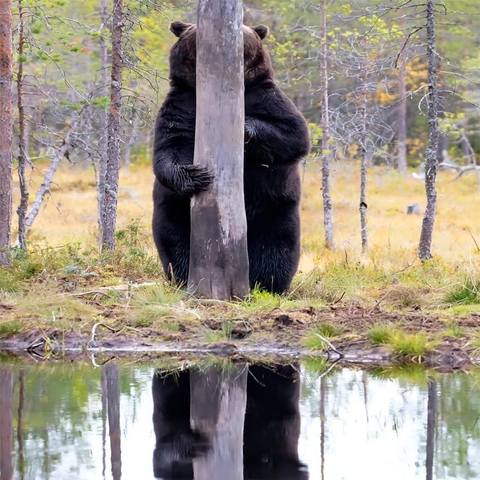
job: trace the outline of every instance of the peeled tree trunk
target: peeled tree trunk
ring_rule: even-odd
[[[10,260],[9,255],[12,209],[12,160],[13,126],[12,83],[12,0],[0,0],[0,265],[8,265]]]
[[[102,250],[113,250],[115,246],[115,232],[117,216],[119,172],[120,164],[120,130],[122,95],[123,50],[122,46],[124,21],[123,0],[113,0],[112,29],[112,57],[110,97],[110,109],[108,119],[108,148],[103,197],[102,222]]]
[[[215,179],[209,190],[193,197],[191,207],[191,239],[189,281],[189,291],[199,296],[217,299],[242,298],[249,293],[249,274],[247,244],[247,228],[243,188],[244,132],[245,107],[244,102],[243,25],[242,0],[199,0],[197,29],[196,102],[196,130],[194,164],[209,168]]]
[[[428,70],[428,113],[429,139],[425,154],[425,185],[427,204],[423,220],[419,248],[419,257],[423,262],[432,258],[431,249],[433,230],[435,221],[437,197],[436,186],[436,180],[438,164],[439,122],[439,103],[438,80],[438,55],[436,49],[435,14],[435,0],[427,0],[427,48]]]

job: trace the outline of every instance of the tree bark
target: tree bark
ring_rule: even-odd
[[[362,78],[361,118],[361,138],[360,140],[362,148],[360,163],[360,196],[359,209],[360,213],[361,241],[362,254],[368,253],[368,231],[367,212],[368,208],[367,201],[367,173],[369,158],[369,150],[368,131],[367,120],[368,98],[368,87],[367,83],[368,79],[368,66],[366,62],[363,67]]]
[[[99,140],[99,155],[97,173],[97,195],[98,223],[99,233],[98,238],[102,243],[104,226],[103,221],[105,217],[104,209],[105,205],[105,183],[108,153],[108,110],[103,107],[100,113],[101,119],[102,133]],[[99,42],[100,70],[100,96],[106,98],[108,95],[108,50],[104,35],[104,30],[107,29],[108,17],[108,11],[107,0],[100,0],[100,12],[101,24]]]
[[[406,60],[405,55],[402,54],[399,60],[398,85],[399,102],[398,105],[398,123],[397,142],[398,146],[397,169],[401,175],[405,175],[407,172],[407,87],[406,83],[407,79]]]
[[[105,382],[107,397],[107,411],[109,430],[111,461],[112,480],[121,480],[121,439],[120,416],[120,402],[119,379],[119,374],[118,367],[113,364],[108,364],[103,367],[102,373],[105,377]]]
[[[438,114],[439,110],[438,77],[438,57],[436,49],[435,14],[435,0],[427,0],[427,47],[428,69],[428,113],[429,139],[425,154],[425,187],[427,202],[426,209],[424,215],[419,245],[419,257],[423,262],[432,258],[431,248],[434,225],[435,221],[437,197],[436,186],[437,167],[438,167],[437,157],[439,137],[439,125]]]
[[[427,424],[426,458],[426,480],[433,480],[434,451],[435,441],[435,436],[437,412],[437,382],[430,378],[428,383]]]
[[[13,374],[8,368],[1,368],[0,371],[0,455],[0,480],[11,480],[13,477],[13,460],[12,456],[13,450],[13,421],[12,408],[13,386]]]
[[[192,371],[191,376],[191,424],[193,429],[202,432],[210,440],[210,448],[207,454],[193,459],[194,476],[195,480],[243,480],[243,447],[244,421],[247,397],[247,366],[241,365],[223,371],[216,367],[210,367],[206,372]]]
[[[10,245],[12,207],[12,155],[13,131],[12,74],[13,70],[12,43],[12,0],[1,0],[0,5],[0,265],[8,265],[10,261],[9,249]]]
[[[244,124],[245,110],[244,97],[243,48],[243,16],[241,0],[199,0],[198,7],[197,51],[196,130],[194,164],[209,168],[215,178],[210,190],[193,197],[191,209],[191,239],[189,281],[189,291],[198,295],[218,299],[241,298],[249,293],[249,276],[247,242],[247,229],[243,188]]]
[[[330,147],[330,130],[329,107],[329,91],[328,68],[328,49],[327,26],[326,0],[322,0],[320,4],[321,26],[321,54],[320,69],[322,98],[321,115],[322,139],[322,191],[324,218],[325,245],[327,249],[334,250],[333,225],[333,213],[331,193],[330,166],[330,160],[331,156]]]
[[[19,124],[18,133],[19,150],[18,163],[18,173],[20,193],[20,201],[17,209],[18,221],[18,245],[23,250],[27,250],[26,236],[27,232],[26,221],[29,199],[29,192],[26,177],[26,169],[28,162],[28,155],[26,135],[27,135],[24,100],[23,82],[24,76],[23,72],[25,37],[24,31],[25,27],[24,18],[25,13],[22,0],[18,0],[19,25],[18,52],[17,91],[17,97],[18,119]]]
[[[112,56],[110,96],[110,108],[108,118],[108,154],[106,166],[105,177],[104,203],[102,225],[102,250],[112,251],[115,246],[115,234],[117,215],[119,171],[120,163],[120,123],[121,117],[122,95],[123,50],[122,46],[124,21],[123,0],[113,0],[112,28]]]

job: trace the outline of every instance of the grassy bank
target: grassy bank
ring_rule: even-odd
[[[477,328],[480,311],[480,266],[476,236],[480,237],[480,218],[472,207],[478,195],[473,180],[468,178],[455,182],[446,173],[440,177],[440,207],[434,247],[436,258],[425,264],[418,263],[415,252],[422,217],[405,215],[406,204],[422,203],[422,183],[413,179],[401,179],[394,173],[375,168],[370,175],[369,225],[372,248],[368,256],[360,256],[356,202],[357,174],[336,174],[334,182],[337,250],[330,253],[323,248],[319,176],[316,165],[306,169],[303,208],[303,250],[300,270],[289,293],[281,297],[258,291],[242,302],[214,302],[195,299],[164,281],[148,228],[151,214],[151,174],[148,166],[139,166],[122,173],[119,215],[118,250],[110,256],[100,256],[95,246],[95,196],[93,176],[89,170],[64,169],[59,173],[57,183],[32,232],[29,255],[16,254],[13,269],[0,271],[0,335],[1,339],[16,338],[59,338],[74,334],[89,338],[94,330],[96,337],[126,341],[130,338],[176,343],[211,344],[226,342],[243,342],[252,345],[270,344],[291,345],[318,351],[352,346],[387,350],[397,357],[418,361],[444,345],[465,350],[475,356],[480,344]]]

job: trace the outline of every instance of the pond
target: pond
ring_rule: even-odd
[[[291,480],[390,479],[480,479],[480,376],[477,372],[450,374],[429,372],[419,368],[362,370],[337,367],[326,371],[311,360],[281,364],[245,364],[211,359],[197,364],[163,360],[149,364],[112,360],[102,366],[81,362],[28,364],[4,361],[0,365],[0,479],[82,480],[99,479]]]

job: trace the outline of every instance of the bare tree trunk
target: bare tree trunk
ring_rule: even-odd
[[[367,212],[368,208],[367,201],[367,173],[369,158],[368,125],[367,125],[368,91],[368,87],[367,83],[368,77],[368,65],[365,63],[362,75],[362,87],[361,114],[361,137],[360,141],[362,146],[360,165],[360,198],[359,207],[360,215],[361,239],[362,253],[365,254],[368,250],[368,233]]]
[[[436,213],[437,194],[436,190],[437,162],[437,157],[439,137],[439,122],[438,118],[439,106],[439,100],[437,83],[438,81],[438,55],[436,49],[435,14],[435,0],[427,0],[427,47],[428,69],[428,112],[429,138],[427,148],[425,154],[425,185],[427,204],[423,220],[420,240],[419,245],[419,257],[423,262],[432,258],[431,248],[433,231]]]
[[[206,455],[194,459],[193,463],[195,480],[243,480],[243,439],[247,394],[247,366],[242,365],[223,371],[216,367],[210,367],[206,372],[192,371],[191,378],[191,424],[193,429],[202,432],[209,439],[211,447]]]
[[[12,155],[13,133],[12,74],[13,70],[12,39],[12,0],[0,0],[0,7],[0,265],[8,265],[10,261],[9,249],[10,245],[12,207]]]
[[[333,213],[331,193],[330,168],[330,160],[331,156],[330,143],[329,95],[328,62],[327,14],[326,13],[326,0],[322,0],[320,4],[321,26],[321,57],[320,68],[322,101],[321,113],[322,141],[322,192],[324,216],[325,243],[326,249],[334,250],[333,225]]]
[[[105,377],[105,381],[107,396],[107,414],[108,418],[111,458],[111,464],[112,480],[121,480],[121,440],[120,417],[120,402],[119,379],[119,374],[118,367],[113,364],[107,364],[103,369],[102,373]]]
[[[0,455],[0,480],[11,480],[13,477],[13,460],[12,456],[13,450],[13,424],[12,407],[13,385],[13,374],[8,368],[1,368],[0,371]]]
[[[66,155],[70,147],[70,143],[75,132],[81,122],[84,113],[89,106],[84,106],[70,126],[66,134],[60,147],[56,149],[53,149],[51,161],[46,171],[42,182],[35,196],[35,198],[25,219],[25,233],[28,233],[39,213],[41,207],[46,196],[50,191],[51,186],[53,179],[61,161]]]
[[[124,156],[124,165],[127,170],[131,163],[131,155],[132,149],[135,144],[137,137],[138,133],[138,129],[140,122],[140,118],[135,108],[132,113],[132,125],[127,143],[126,144]]]
[[[474,170],[476,175],[477,188],[480,192],[480,170],[477,159],[476,154],[472,146],[468,137],[465,132],[463,132],[460,140],[464,154],[468,162]]]
[[[97,172],[97,198],[98,220],[99,236],[100,244],[103,237],[103,221],[105,217],[104,211],[105,203],[105,182],[108,154],[108,110],[104,107],[101,112],[101,126],[102,130],[99,141],[99,156]],[[99,93],[105,99],[108,95],[108,70],[109,66],[108,57],[108,50],[104,34],[104,30],[108,28],[108,11],[107,0],[100,0],[100,12],[101,24],[99,42],[100,68],[100,83],[101,87]]]
[[[245,112],[244,97],[243,48],[243,13],[241,0],[231,0],[217,1],[199,0],[198,9],[197,52],[196,131],[194,164],[208,168],[214,174],[214,182],[209,190],[192,198],[191,217],[191,239],[189,281],[189,290],[198,295],[217,299],[242,298],[249,293],[249,276],[247,242],[247,229],[243,188],[244,122]]]
[[[437,410],[437,384],[435,380],[429,378],[428,387],[428,396],[427,430],[426,453],[426,480],[433,480],[434,451]]]
[[[405,175],[407,171],[407,87],[406,83],[407,79],[406,60],[405,54],[399,60],[398,91],[399,95],[398,112],[398,127],[397,138],[398,148],[397,167],[400,174]]]
[[[120,163],[120,123],[121,117],[122,95],[123,50],[122,46],[124,21],[123,0],[113,0],[112,29],[112,50],[111,83],[110,92],[111,98],[109,115],[108,116],[108,155],[105,176],[104,203],[102,225],[102,250],[113,250],[115,246],[115,234],[117,215],[119,171]]]
[[[26,124],[24,102],[23,81],[24,77],[23,70],[25,38],[24,31],[24,12],[22,0],[18,0],[19,25],[18,54],[17,87],[17,102],[19,127],[18,132],[19,149],[18,166],[18,173],[20,192],[20,201],[17,209],[18,219],[18,245],[23,250],[27,249],[26,240],[26,220],[29,198],[29,192],[26,177],[26,167],[28,163],[28,156],[26,136]]]

